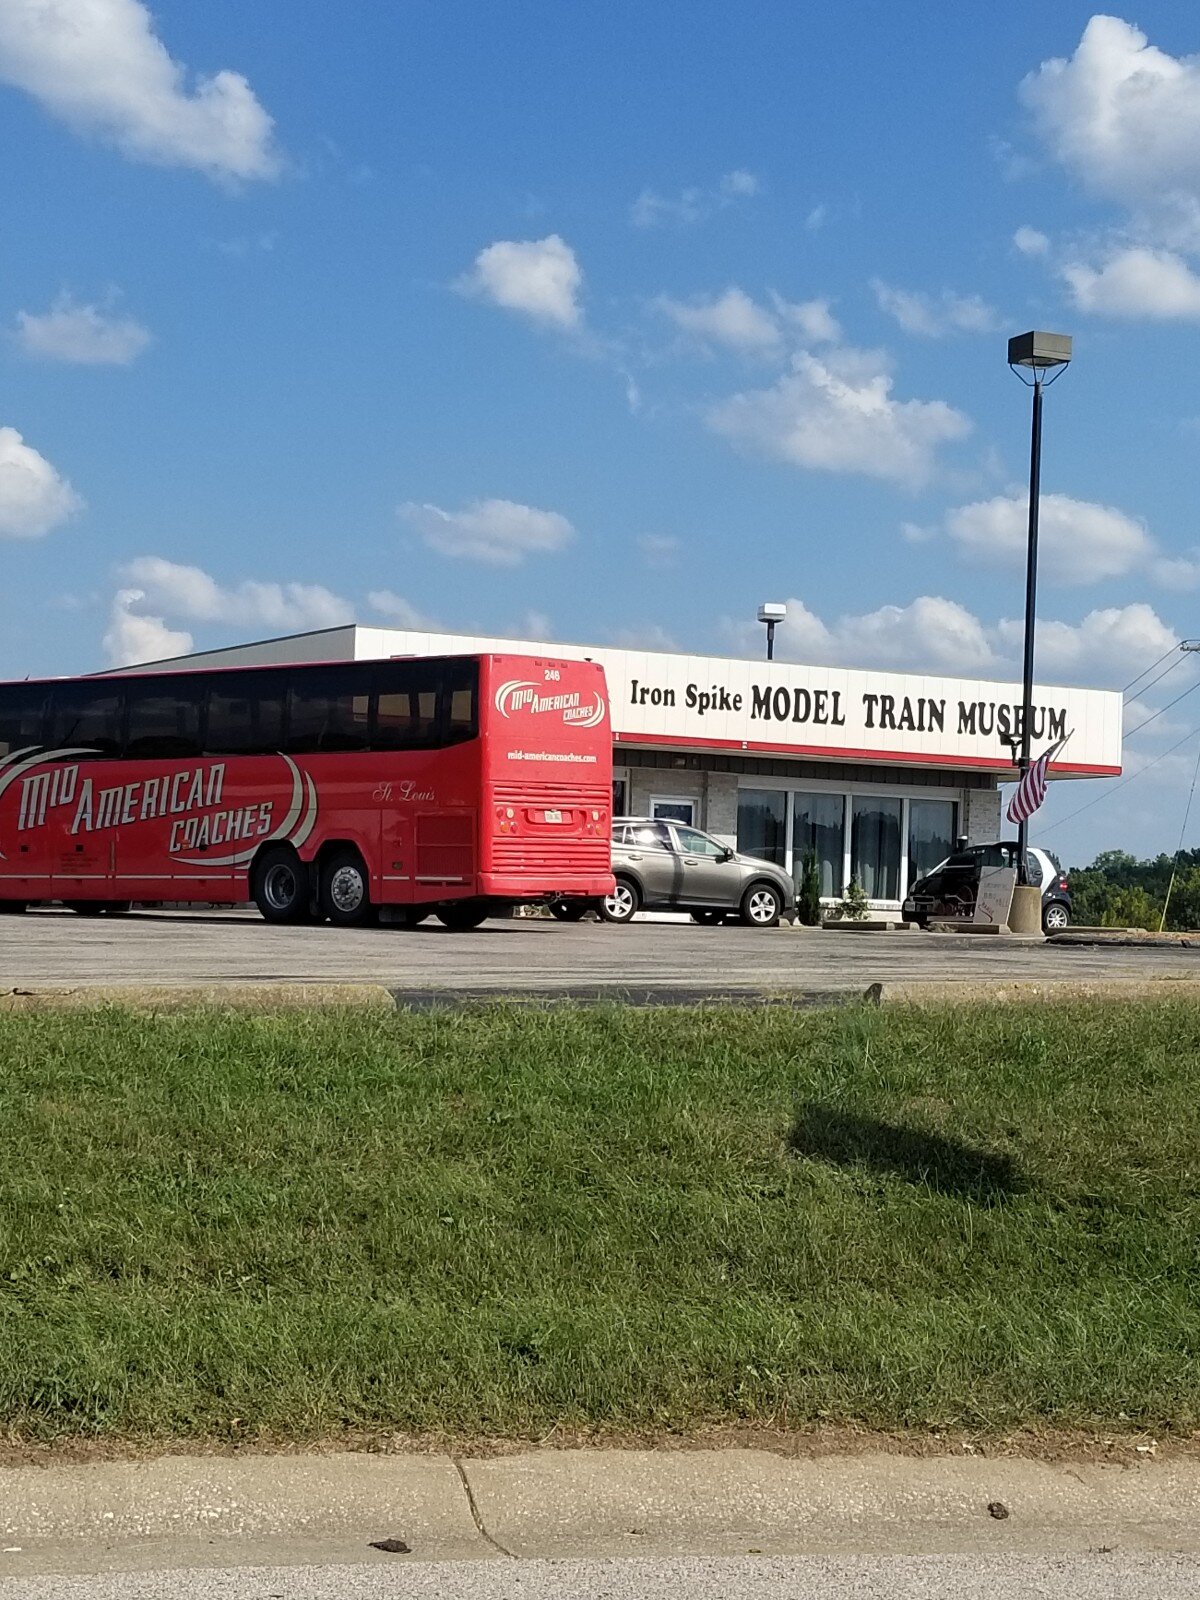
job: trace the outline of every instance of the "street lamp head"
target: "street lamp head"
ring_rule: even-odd
[[[774,602],[764,602],[758,608],[757,619],[760,623],[767,624],[781,623],[785,620],[787,612],[786,604]]]
[[[1037,331],[1033,331],[1010,338],[1008,342],[1008,362],[1010,366],[1022,366],[1039,371],[1066,366],[1072,358],[1072,336]]]

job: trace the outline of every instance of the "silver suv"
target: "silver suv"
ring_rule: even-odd
[[[612,836],[613,893],[595,907],[606,922],[627,923],[640,910],[687,911],[700,924],[716,924],[733,915],[750,926],[766,928],[794,915],[795,897],[792,879],[781,868],[754,857],[741,854],[695,828],[671,821],[649,818],[615,818]],[[558,901],[550,908],[561,920],[576,921],[590,908],[586,901]]]

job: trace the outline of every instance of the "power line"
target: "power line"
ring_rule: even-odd
[[[1108,798],[1158,764],[1200,732],[1200,725],[1187,734],[1174,745],[1162,752],[1145,766],[1123,778],[1111,788],[1096,796],[1075,811],[1039,830],[1041,834],[1048,833],[1070,821],[1095,805]]]
[[[1146,668],[1125,686],[1121,693],[1126,694],[1145,676],[1181,647],[1177,644],[1173,644],[1166,652]]]
[[[1197,680],[1179,695],[1150,715],[1134,729],[1126,731],[1124,735],[1125,740],[1130,739],[1200,687],[1200,680]]]
[[[1141,685],[1138,689],[1138,697],[1142,696],[1159,683],[1168,675],[1185,662],[1187,656],[1181,652],[1177,657],[1154,678],[1147,683]],[[1128,696],[1128,689],[1122,694]]]
[[[1193,777],[1177,847],[1173,860],[1171,874],[1160,920],[1160,935],[1165,927],[1165,921],[1176,876],[1179,858],[1182,851],[1184,839],[1196,788],[1197,780],[1200,776],[1200,746],[1198,746],[1196,763],[1193,773]]]

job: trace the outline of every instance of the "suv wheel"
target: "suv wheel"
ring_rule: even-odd
[[[1070,925],[1070,917],[1067,907],[1060,902],[1051,902],[1043,911],[1043,928],[1046,933],[1051,933],[1065,930]]]
[[[743,898],[740,911],[741,919],[746,925],[762,928],[772,928],[778,924],[783,908],[782,894],[769,883],[761,882],[749,886]]]
[[[640,895],[636,884],[630,879],[618,875],[615,882],[614,891],[600,902],[600,915],[605,922],[624,924],[632,920],[640,905]]]

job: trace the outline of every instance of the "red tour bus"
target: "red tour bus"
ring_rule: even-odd
[[[610,893],[611,739],[604,670],[591,662],[491,655],[116,674],[0,685],[0,912],[53,900],[84,914],[126,910],[132,902],[255,902],[267,921],[361,924],[374,914],[413,925],[432,912],[453,929],[477,927],[491,909],[566,894],[596,897]]]

